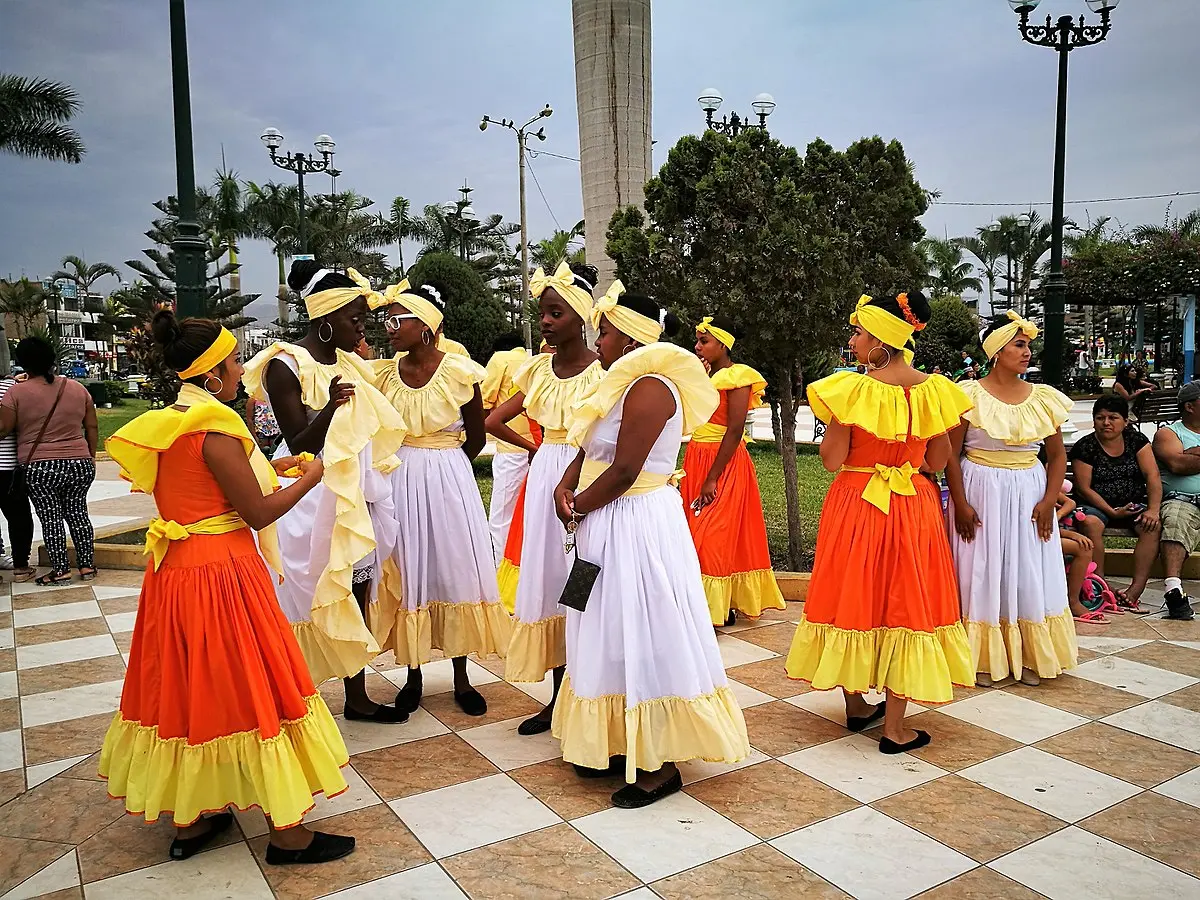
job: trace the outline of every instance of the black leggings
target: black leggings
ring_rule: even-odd
[[[0,510],[8,524],[14,568],[19,569],[28,568],[30,559],[34,528],[30,502],[22,480],[15,477],[15,470],[1,470],[0,475]]]
[[[80,569],[94,569],[94,531],[87,510],[87,493],[96,476],[95,463],[91,458],[46,460],[34,462],[27,467],[27,484],[29,497],[42,525],[43,539],[54,573],[66,573],[70,567],[64,527],[64,518],[70,531]]]

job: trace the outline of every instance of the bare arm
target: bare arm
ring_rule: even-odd
[[[951,454],[951,442],[948,434],[942,434],[928,441],[925,452],[925,467],[932,472],[937,472],[946,468]]]
[[[728,390],[727,397],[727,407],[728,415],[726,429],[715,458],[705,478],[706,486],[710,484],[715,492],[716,485],[743,439],[746,420],[748,415],[750,398],[750,386]]]
[[[16,410],[8,406],[4,406],[0,408],[0,438],[6,437],[14,431],[16,427]]]
[[[1161,477],[1151,445],[1146,445],[1137,452],[1137,462],[1147,484],[1148,509],[1157,512],[1161,507],[1163,492]]]
[[[279,428],[290,453],[306,452],[316,455],[322,452],[328,429],[337,408],[348,402],[353,395],[353,385],[341,383],[339,376],[331,380],[329,401],[310,424],[303,400],[299,381],[295,373],[281,360],[275,358],[267,366],[265,385]]]
[[[248,397],[246,405],[246,411],[245,418],[249,429],[252,435],[257,437],[254,418],[255,412],[255,408],[258,402],[254,397]]]
[[[827,471],[835,472],[841,468],[849,454],[851,430],[849,426],[842,425],[835,420],[828,423],[819,448],[819,454],[823,464]]]
[[[299,500],[320,482],[323,469],[319,462],[302,464],[303,473],[298,481],[283,489],[264,497],[247,458],[244,446],[238,439],[218,433],[210,433],[204,438],[203,453],[205,461],[231,505],[253,530],[260,530],[272,524],[293,508]]]
[[[519,434],[509,427],[507,423],[525,412],[525,396],[523,392],[519,392],[512,397],[502,403],[491,411],[486,418],[486,431],[498,439],[522,448],[530,453],[534,453],[537,449],[535,444],[529,439]]]
[[[85,415],[83,427],[90,457],[94,460],[97,453],[99,438],[97,413],[94,405],[89,403]]]
[[[1153,442],[1153,453],[1157,461],[1171,474],[1182,476],[1200,474],[1200,454],[1185,450],[1179,436],[1170,428],[1161,428],[1156,432]]]
[[[462,448],[470,460],[474,460],[484,448],[486,441],[485,419],[481,395],[477,384],[472,397],[461,409],[466,435],[466,440]]]
[[[1066,452],[1061,430],[1057,430],[1054,434],[1046,438],[1045,445],[1047,459],[1046,463],[1047,481],[1044,499],[1046,503],[1052,505],[1056,503],[1058,495],[1065,479],[1067,463]]]

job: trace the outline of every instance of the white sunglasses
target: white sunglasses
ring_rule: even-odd
[[[384,323],[386,328],[391,331],[398,331],[402,326],[403,321],[409,319],[419,319],[417,315],[409,313],[410,314],[393,315],[389,316],[384,319]]]

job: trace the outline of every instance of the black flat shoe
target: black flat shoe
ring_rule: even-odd
[[[348,706],[344,707],[343,713],[346,720],[353,721],[365,721],[383,724],[395,724],[407,722],[409,713],[394,706],[386,706],[378,703],[373,714],[363,714]]]
[[[645,807],[657,801],[682,790],[683,784],[681,775],[677,770],[673,777],[664,782],[652,790],[646,791],[634,785],[627,785],[614,793],[611,798],[614,807],[625,809],[636,809]]]
[[[520,724],[517,729],[518,734],[524,736],[531,736],[547,732],[551,727],[551,721],[546,719],[540,718],[540,714],[527,719]]]
[[[173,840],[170,846],[169,855],[171,860],[185,860],[197,854],[231,826],[234,820],[233,813],[225,812],[204,819],[210,824],[209,830],[202,834],[191,838]]]
[[[409,714],[413,713],[419,707],[423,693],[423,682],[420,678],[415,681],[409,681],[398,693],[394,704],[397,709]]]
[[[349,855],[355,848],[355,837],[336,835],[313,831],[312,840],[307,848],[299,850],[282,849],[268,842],[265,858],[267,864],[273,865],[319,864],[336,860]]]
[[[872,707],[872,711],[869,715],[861,717],[847,717],[847,728],[853,732],[861,732],[875,722],[883,718],[885,712],[886,700]]]
[[[470,688],[463,693],[455,692],[454,697],[457,704],[464,713],[471,716],[484,716],[487,711],[487,704],[485,699],[475,688]]]
[[[879,744],[879,749],[881,753],[891,755],[898,754],[921,748],[929,744],[931,740],[930,734],[920,730],[916,730],[917,737],[911,741],[904,744],[898,744],[885,737],[881,737]]]
[[[729,612],[725,622],[725,627],[729,627],[736,624],[736,613],[732,608]]]
[[[626,759],[624,755],[611,757],[609,767],[605,769],[598,769],[586,767],[577,764],[573,764],[576,773],[580,778],[593,779],[611,777],[623,774],[626,766]]]

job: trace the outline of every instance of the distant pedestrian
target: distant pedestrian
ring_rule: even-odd
[[[8,525],[11,548],[11,555],[1,552],[3,568],[12,568],[14,581],[18,583],[29,581],[37,572],[29,566],[33,533],[32,512],[23,479],[18,478],[17,436],[11,433],[0,440],[0,509]],[[11,375],[0,378],[0,401],[17,382]]]

